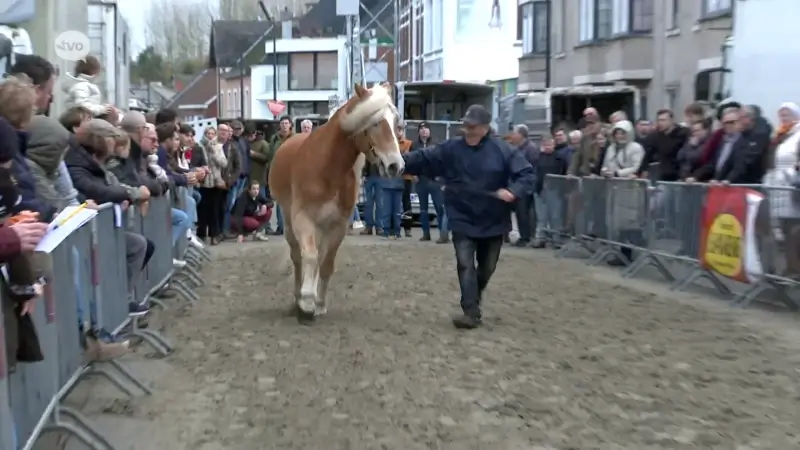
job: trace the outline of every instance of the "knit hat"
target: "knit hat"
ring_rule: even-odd
[[[14,159],[15,155],[20,151],[19,146],[19,139],[17,130],[4,118],[0,117],[0,164],[6,163]]]

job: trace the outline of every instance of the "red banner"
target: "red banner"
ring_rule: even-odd
[[[699,261],[702,267],[734,280],[749,284],[762,275],[762,270],[755,234],[755,224],[760,204],[764,197],[762,193],[749,188],[730,186],[711,186],[708,191],[702,219]]]

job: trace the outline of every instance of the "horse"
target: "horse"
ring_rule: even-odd
[[[355,85],[355,95],[333,113],[328,122],[309,133],[296,134],[286,140],[276,151],[270,169],[268,183],[273,198],[284,211],[284,229],[294,273],[294,298],[293,309],[300,323],[312,323],[317,316],[326,314],[329,306],[327,292],[338,250],[347,232],[349,219],[354,209],[360,187],[361,172],[366,161],[378,165],[381,175],[397,176],[402,173],[405,165],[401,155],[395,130],[399,115],[393,103],[390,86],[384,83],[367,89],[360,85]]]

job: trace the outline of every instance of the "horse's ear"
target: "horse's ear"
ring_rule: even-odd
[[[368,93],[366,89],[360,84],[355,84],[355,91],[356,95],[360,98],[363,98]]]

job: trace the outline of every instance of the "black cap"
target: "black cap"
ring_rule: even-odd
[[[425,128],[430,129],[429,124],[427,122],[423,121],[418,124],[418,129]]]
[[[462,120],[465,124],[470,126],[483,125],[489,125],[491,122],[491,116],[487,109],[481,105],[475,104],[468,108],[464,117]]]

